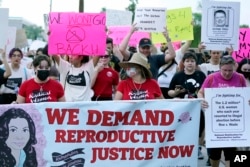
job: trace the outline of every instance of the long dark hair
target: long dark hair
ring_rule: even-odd
[[[237,70],[235,70],[239,73],[242,73],[241,69],[243,65],[248,64],[250,64],[250,59],[246,58],[245,58],[241,60],[238,64]]]
[[[37,164],[36,153],[35,148],[31,145],[35,145],[37,142],[35,134],[36,132],[35,125],[32,119],[29,114],[22,109],[18,108],[11,108],[6,111],[0,116],[0,162],[1,166],[8,167],[13,167],[17,165],[14,157],[11,153],[11,149],[7,146],[6,141],[9,135],[9,124],[12,118],[13,119],[20,118],[24,118],[28,123],[30,135],[30,138],[23,150],[24,150],[25,154],[26,154],[26,158],[24,162],[24,167],[37,167],[38,163]]]

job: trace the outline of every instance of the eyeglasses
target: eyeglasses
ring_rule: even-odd
[[[106,56],[100,56],[100,58],[109,58],[111,56],[108,55],[104,55]]]

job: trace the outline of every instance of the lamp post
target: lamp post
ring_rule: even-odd
[[[52,0],[50,0],[50,13],[52,10]]]
[[[79,0],[79,12],[84,12],[84,0]]]

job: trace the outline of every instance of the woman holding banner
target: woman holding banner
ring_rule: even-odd
[[[127,79],[121,81],[118,85],[117,91],[115,95],[114,100],[136,100],[155,99],[163,99],[163,96],[159,86],[156,80],[152,79],[152,74],[150,70],[149,69],[149,65],[147,61],[147,58],[141,53],[135,53],[129,61],[119,63],[120,66],[125,69],[126,73],[128,77]]]
[[[204,98],[205,96],[205,88],[212,88],[233,87],[246,87],[246,82],[244,76],[236,72],[235,71],[236,67],[236,63],[234,59],[233,59],[231,55],[222,56],[222,57],[220,61],[220,71],[208,75],[198,93],[198,97],[200,98]],[[222,150],[224,154],[226,162],[226,167],[230,167],[230,157],[232,153],[232,152],[236,150],[236,148],[229,147],[223,148],[210,148],[209,155],[210,160],[212,167],[219,167],[219,164],[221,157]],[[204,109],[204,110],[208,108],[208,102],[204,100],[203,100],[201,104],[202,109]]]
[[[44,55],[40,55],[33,60],[33,65],[35,73],[35,77],[24,82],[21,86],[18,93],[17,100],[12,103],[31,103],[50,102],[65,102],[64,91],[61,84],[57,81],[49,78],[51,63],[49,57]]]
[[[91,60],[89,56],[85,55],[69,55],[69,62],[65,60],[58,55],[53,55],[57,64],[58,64],[58,69],[60,73],[60,81],[63,86],[65,93],[65,97],[67,102],[80,101],[91,101],[92,96],[93,97],[94,93],[91,87],[92,87],[92,82],[94,74],[94,65],[95,67],[98,62],[99,58],[99,56],[94,56]]]

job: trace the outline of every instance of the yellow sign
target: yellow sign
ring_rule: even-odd
[[[193,40],[193,33],[192,16],[192,12],[191,7],[187,7],[189,8],[184,8],[169,10],[167,10],[166,18],[167,20],[167,26],[169,34],[170,37],[172,41]],[[163,33],[151,33],[152,42],[155,43],[166,43],[166,40],[162,34]]]

